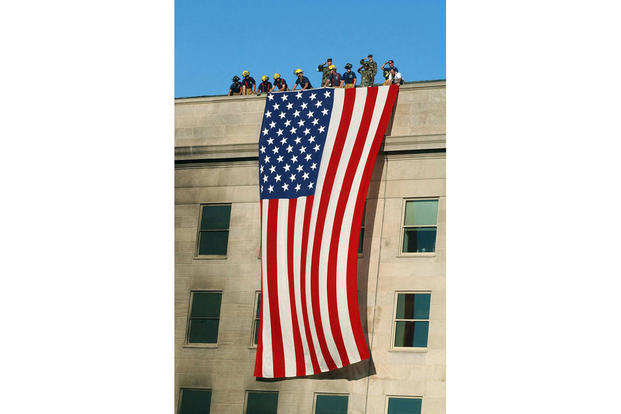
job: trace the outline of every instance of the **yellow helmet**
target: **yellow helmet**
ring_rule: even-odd
[[[275,80],[280,78],[280,75],[277,73],[275,73],[273,77],[274,79]]]
[[[266,81],[270,78],[266,75],[263,75],[261,79],[263,80],[261,81]]]
[[[303,72],[302,70],[298,68],[298,69],[295,70],[294,73],[296,75],[300,73],[304,73]]]
[[[249,75],[249,71],[245,70],[242,72],[242,76],[244,77]]]
[[[336,70],[336,66],[335,65],[331,65],[327,68],[330,70],[334,69],[335,70]]]

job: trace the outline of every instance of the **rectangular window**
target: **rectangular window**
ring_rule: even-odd
[[[198,255],[218,255],[223,256],[227,254],[227,249],[229,233],[231,204],[221,205],[202,205],[198,241]]]
[[[252,345],[256,346],[258,344],[258,340],[260,323],[261,296],[261,291],[257,291],[255,295],[255,309],[252,328]]]
[[[367,205],[365,200],[364,210],[363,211],[363,215],[360,233],[359,244],[358,249],[358,253],[361,254],[363,253],[363,246],[365,230],[366,208]]]
[[[422,399],[415,397],[388,397],[387,414],[420,414],[422,406]]]
[[[211,390],[203,389],[181,389],[179,414],[210,414],[211,394]]]
[[[348,395],[324,394],[317,394],[315,402],[315,409],[314,414],[347,414],[348,402]]]
[[[406,200],[403,230],[403,242],[402,253],[422,253],[435,252],[437,228],[438,199],[427,199],[425,200]]]
[[[191,307],[188,331],[188,343],[217,343],[221,302],[222,293],[214,291],[196,291],[191,293]]]
[[[426,348],[428,340],[430,301],[431,293],[397,293],[396,308],[396,313],[394,323],[394,338],[393,347],[398,348]]]
[[[245,414],[277,414],[278,392],[249,391],[247,393]]]

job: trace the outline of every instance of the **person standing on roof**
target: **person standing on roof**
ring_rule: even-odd
[[[336,71],[336,66],[332,65],[331,64],[329,68],[330,70],[330,74],[326,82],[323,86],[333,87],[338,88],[343,87],[343,81],[340,74]]]
[[[239,76],[235,75],[232,80],[233,82],[230,87],[229,89],[228,96],[237,95],[241,95],[242,93],[242,85],[239,81]]]
[[[285,80],[277,73],[275,73],[274,76],[274,85],[272,88],[272,92],[274,88],[274,87],[278,87],[278,91],[288,91],[288,86]]]
[[[318,65],[318,69],[317,70],[318,72],[322,72],[322,76],[321,85],[325,85],[327,79],[330,75],[330,71],[329,67],[332,66],[332,58],[328,58],[325,63]]]
[[[345,66],[346,72],[344,72],[342,76],[344,83],[344,87],[347,88],[355,88],[357,80],[356,74],[351,70],[353,64],[349,63],[348,62]]]
[[[369,75],[371,79],[371,82],[369,86],[373,86],[374,82],[375,75],[376,75],[378,70],[377,68],[377,64],[373,59],[373,55],[369,53],[368,57],[368,61],[369,71],[370,71]]]
[[[373,81],[371,77],[371,70],[368,62],[363,59],[360,60],[360,65],[361,65],[357,70],[361,75],[361,86],[364,87],[368,87],[373,86]]]
[[[296,89],[298,85],[300,85],[302,90],[311,89],[312,89],[312,85],[307,77],[303,76],[303,71],[299,68],[294,71],[294,73],[297,77],[297,79],[292,90]]]
[[[399,72],[397,67],[394,66],[394,62],[391,58],[391,60],[389,60],[383,64],[382,64],[380,68],[385,71],[390,71],[393,67],[395,70],[395,72]],[[385,67],[388,63],[389,66],[385,68]]]
[[[255,82],[254,78],[249,75],[249,71],[246,70],[242,72],[243,79],[242,81],[243,89],[242,94],[245,95],[250,95],[254,93],[255,93],[256,82]]]
[[[403,81],[401,73],[397,71],[395,67],[391,67],[389,71],[389,76],[387,80],[385,81],[383,85],[398,84],[398,85],[403,84]]]
[[[270,92],[273,88],[273,86],[271,82],[269,82],[269,76],[265,75],[261,77],[262,81],[257,89],[257,96],[261,96],[261,93],[266,93]]]

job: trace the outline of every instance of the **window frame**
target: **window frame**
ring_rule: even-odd
[[[346,396],[348,399],[347,407],[347,411],[346,414],[348,414],[350,411],[349,397],[349,393],[343,393],[321,392],[315,392],[313,396],[313,405],[311,413],[316,414],[317,402],[317,397],[321,395],[336,396]]]
[[[183,390],[194,390],[209,391],[211,392],[210,405],[210,413],[212,412],[211,407],[213,400],[213,389],[208,387],[207,388],[195,387],[186,387],[180,386],[179,389],[179,395],[176,413],[181,414],[181,409],[183,394]]]
[[[260,322],[261,318],[256,318],[257,309],[259,301],[259,297],[261,296],[261,290],[255,290],[254,300],[253,313],[253,317],[251,325],[251,331],[249,349],[256,349],[258,345],[258,337],[257,339],[257,343],[255,343],[254,339],[256,323],[257,325],[258,323],[260,328]]]
[[[390,398],[411,399],[420,399],[421,401],[421,414],[423,413],[423,406],[422,404],[423,400],[423,396],[399,395],[386,395],[385,398],[385,405],[384,414],[388,414],[389,402]]]
[[[227,236],[227,254],[222,255],[212,254],[200,254],[200,248],[201,232],[222,231],[226,230],[228,232],[228,236],[230,236],[231,220],[229,215],[229,227],[226,229],[214,229],[202,230],[201,226],[203,211],[205,206],[229,206],[230,210],[229,214],[232,214],[232,202],[220,202],[218,203],[199,203],[199,209],[196,240],[194,255],[194,259],[201,260],[220,260],[227,259],[228,255],[228,245],[229,239]]]
[[[394,302],[393,307],[390,346],[389,351],[394,352],[411,352],[415,353],[428,352],[429,346],[429,333],[431,330],[431,309],[433,294],[432,290],[396,290],[394,296]],[[426,347],[396,347],[394,343],[396,332],[396,324],[398,321],[419,322],[428,322],[428,338]],[[398,294],[430,294],[429,311],[429,319],[397,319]]]
[[[200,293],[209,292],[220,293],[222,298],[223,290],[215,289],[193,289],[189,292],[190,294],[189,305],[187,314],[186,329],[184,347],[205,348],[217,348],[220,334],[219,323],[218,328],[218,333],[217,338],[215,343],[207,343],[189,342],[190,325],[191,319],[191,313],[194,300],[194,293]],[[220,309],[220,315],[218,319],[221,322],[221,312],[222,302],[221,300]]]
[[[279,391],[277,390],[245,390],[245,395],[242,414],[246,414],[247,412],[248,397],[250,393],[275,393],[277,396],[277,402],[276,411],[278,414],[278,407],[280,402],[279,395]]]
[[[403,198],[401,213],[400,242],[398,246],[398,257],[431,257],[436,256],[437,250],[439,227],[440,205],[440,196],[430,196],[428,197],[413,197]],[[406,225],[405,222],[406,207],[408,201],[430,201],[432,200],[437,201],[438,205],[435,225]],[[436,230],[436,237],[434,245],[434,252],[403,252],[403,247],[406,228],[435,228]]]

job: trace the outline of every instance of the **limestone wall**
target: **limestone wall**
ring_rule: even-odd
[[[368,194],[364,248],[359,258],[358,281],[361,317],[373,360],[372,364],[365,362],[328,374],[270,382],[258,381],[252,376],[256,349],[250,343],[255,294],[260,288],[258,168],[257,143],[265,97],[207,97],[176,100],[175,150],[177,163],[175,171],[176,190],[175,315],[175,401],[179,400],[179,388],[212,388],[211,412],[242,414],[246,390],[279,390],[279,413],[312,413],[314,392],[348,393],[350,414],[385,413],[387,395],[419,396],[423,398],[422,409],[423,414],[443,414],[445,410],[445,81],[408,84],[401,86],[397,103],[382,151],[377,161]],[[430,317],[429,344],[425,352],[397,351],[389,349],[396,292],[403,290],[431,291],[432,295]],[[400,254],[403,200],[410,197],[439,197],[438,238],[435,253],[406,256]],[[199,211],[201,203],[232,202],[227,259],[207,260],[195,258]],[[223,292],[218,345],[186,344],[190,290],[217,289]]]

